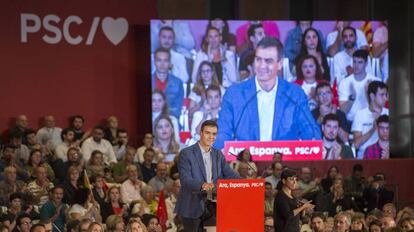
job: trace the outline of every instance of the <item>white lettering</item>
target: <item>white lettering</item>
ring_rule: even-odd
[[[76,16],[70,16],[64,21],[63,28],[63,34],[65,39],[69,44],[76,45],[82,42],[82,36],[78,35],[76,37],[72,37],[69,31],[70,25],[70,24],[75,23],[78,25],[79,25],[82,23],[82,19],[80,17]]]
[[[34,14],[30,14],[24,13],[22,14],[21,15],[21,42],[23,43],[27,43],[27,34],[36,32],[40,30],[41,24],[40,18],[36,15]],[[33,22],[33,24],[31,25],[29,25],[29,21]]]
[[[60,22],[60,18],[58,16],[54,15],[48,15],[43,18],[43,25],[44,29],[50,32],[53,32],[55,36],[53,37],[46,34],[42,37],[45,42],[51,44],[56,44],[60,42],[62,38],[62,34],[60,30],[57,26],[51,24],[51,22],[55,22],[53,23],[57,24]]]

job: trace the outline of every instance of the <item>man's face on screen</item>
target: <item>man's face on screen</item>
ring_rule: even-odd
[[[328,120],[325,125],[322,125],[322,129],[324,138],[325,138],[329,141],[333,141],[336,139],[338,132],[339,128],[338,121],[332,120]]]
[[[200,143],[205,146],[212,146],[214,143],[217,135],[217,131],[218,131],[217,127],[211,126],[205,126],[202,130],[200,134]]]
[[[174,43],[174,35],[172,31],[168,30],[163,30],[160,32],[159,39],[160,47],[168,49],[171,49],[173,47]]]
[[[389,123],[387,122],[380,122],[377,126],[378,130],[378,134],[379,138],[383,141],[388,141],[389,139]]]
[[[255,58],[254,63],[254,68],[258,82],[268,82],[274,80],[277,76],[278,72],[281,68],[281,61],[278,57],[278,52],[276,47],[270,47],[266,48],[258,47],[256,50]]]
[[[359,75],[357,74],[362,74],[366,71],[365,70],[367,64],[367,60],[366,62],[363,58],[359,57],[353,57],[353,70],[354,74]]]
[[[221,99],[220,92],[218,91],[213,90],[209,90],[206,95],[207,95],[207,102],[210,106],[213,109],[217,109],[219,108],[221,103]]]
[[[170,62],[170,58],[168,53],[164,52],[157,52],[155,55],[155,62],[156,70],[158,73],[167,74],[169,70]]]
[[[330,105],[332,103],[332,99],[333,97],[332,92],[330,88],[331,87],[326,86],[326,87],[319,88],[317,91],[316,99],[318,100],[320,105]]]
[[[342,35],[344,46],[345,48],[350,49],[354,47],[355,46],[356,36],[354,33],[354,31],[350,29],[347,29],[343,31]]]

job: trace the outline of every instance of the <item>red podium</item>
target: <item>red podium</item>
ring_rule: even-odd
[[[219,180],[217,184],[217,224],[216,228],[218,232],[241,232],[264,231],[264,200],[265,188],[264,179],[239,179],[237,180]]]

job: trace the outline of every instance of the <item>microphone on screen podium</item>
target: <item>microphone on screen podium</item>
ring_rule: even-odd
[[[257,95],[261,90],[257,90],[254,95],[251,96],[246,102],[243,106],[239,117],[238,118],[238,119],[234,127],[234,139],[238,138],[237,137],[237,131],[240,125],[241,119],[243,116],[247,107],[252,100],[255,99],[255,98]]]
[[[287,93],[283,91],[282,93],[283,95],[284,96],[297,107],[304,116],[307,122],[311,128],[312,134],[312,140],[317,140],[316,135],[313,125],[311,118],[310,120],[309,118],[302,106],[296,101],[291,98]]]

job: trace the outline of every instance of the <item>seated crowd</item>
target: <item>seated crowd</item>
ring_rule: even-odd
[[[113,116],[109,117],[107,127],[98,126],[87,132],[83,129],[84,118],[79,115],[73,116],[70,127],[63,129],[55,125],[54,116],[45,116],[44,121],[45,126],[36,131],[30,128],[26,115],[19,115],[16,120],[16,126],[8,131],[9,142],[2,145],[0,157],[0,222],[4,231],[28,232],[30,228],[58,232],[95,230],[122,231],[135,229],[139,231],[182,231],[182,226],[179,217],[175,215],[174,208],[180,188],[180,181],[177,163],[179,157],[178,153],[172,154],[164,152],[164,147],[169,153],[170,145],[163,146],[163,138],[155,138],[151,133],[145,134],[142,146],[137,149],[130,145],[127,131],[118,127],[118,119]],[[366,231],[383,231],[390,227],[400,228],[405,232],[413,229],[414,211],[410,208],[404,208],[398,211],[393,203],[394,193],[386,188],[386,176],[380,172],[371,177],[364,177],[362,165],[355,165],[350,177],[343,177],[336,166],[330,167],[325,178],[314,177],[310,168],[304,166],[300,171],[298,187],[294,192],[295,197],[304,201],[312,201],[315,205],[314,211],[305,211],[301,216],[302,228],[317,231],[362,231],[354,228],[362,227]],[[280,180],[280,174],[285,167],[282,161],[282,154],[275,154],[271,167],[260,173],[248,149],[238,153],[237,160],[230,163],[230,167],[243,178],[266,178],[265,202],[266,230],[272,231],[272,216],[277,184]],[[338,149],[345,152],[327,152],[332,155],[347,156],[346,148],[338,147],[332,142],[332,150]],[[338,122],[334,113],[324,118],[323,127],[327,128],[330,121]],[[172,125],[166,116],[160,128],[154,127],[154,133]],[[160,201],[165,201],[166,210],[160,210],[158,206]]]
[[[363,31],[353,27],[349,21],[338,21],[335,28],[325,37],[321,31],[313,26],[311,21],[297,21],[296,26],[288,31],[284,44],[284,59],[288,65],[284,65],[278,76],[290,82],[300,85],[307,96],[309,109],[320,126],[324,141],[324,159],[389,159],[388,126],[388,85],[388,61],[387,39],[383,39],[387,32],[387,23],[381,23],[374,32],[373,41],[369,45]],[[156,143],[164,153],[176,153],[181,147],[190,145],[198,141],[201,125],[205,120],[218,119],[224,94],[231,85],[244,81],[255,76],[253,66],[257,44],[265,37],[281,38],[277,21],[248,21],[237,28],[233,28],[237,35],[231,33],[229,23],[225,20],[216,19],[208,21],[201,41],[200,50],[196,52],[194,43],[195,39],[189,25],[192,21],[178,20],[162,20],[152,22],[152,114],[153,125],[156,125]],[[372,63],[378,63],[382,67],[377,70]]]

